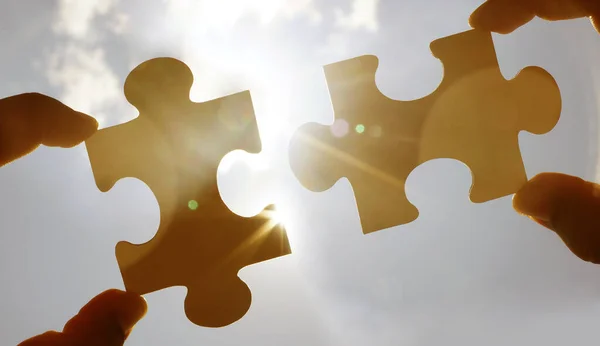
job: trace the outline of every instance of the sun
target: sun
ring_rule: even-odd
[[[261,214],[262,217],[268,220],[268,223],[273,226],[271,227],[273,228],[279,225],[281,226],[285,226],[285,221],[283,216],[282,213],[276,210],[264,210]]]
[[[277,211],[272,211],[269,215],[269,219],[274,223],[277,225],[281,225],[284,226],[284,220],[280,213]]]

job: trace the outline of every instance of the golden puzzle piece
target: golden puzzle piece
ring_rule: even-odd
[[[172,286],[184,286],[188,288],[185,304],[186,315],[195,324],[208,327],[220,327],[233,323],[245,315],[251,305],[251,291],[237,275],[242,267],[290,254],[290,248],[284,228],[271,219],[273,206],[268,207],[259,216],[247,218],[236,215],[223,203],[217,187],[217,168],[224,155],[240,148],[256,154],[262,149],[249,92],[242,92],[203,103],[190,102],[189,95],[193,80],[192,73],[184,63],[172,58],[158,58],[142,63],[131,72],[125,83],[125,94],[129,102],[139,110],[139,117],[127,123],[101,130],[86,142],[95,179],[100,191],[109,191],[120,178],[135,177],[146,183],[156,196],[160,209],[160,226],[154,238],[140,246],[121,241],[116,248],[116,254],[126,289],[139,294],[145,294]]]
[[[424,162],[439,158],[457,159],[470,167],[473,179],[470,197],[473,202],[485,202],[515,193],[528,180],[519,150],[518,133],[523,130],[536,134],[543,134],[552,130],[559,120],[562,105],[559,88],[551,75],[539,67],[527,67],[513,80],[504,79],[499,68],[491,33],[472,30],[435,41],[431,45],[432,54],[441,60],[444,66],[444,78],[437,90],[427,97],[412,101],[398,101],[387,98],[378,89],[375,82],[378,59],[374,56],[363,56],[325,66],[325,72],[333,105],[336,121],[332,126],[311,123],[301,126],[291,141],[290,152],[291,167],[302,184],[310,190],[319,192],[329,189],[342,177],[347,177],[353,187],[364,233],[369,233],[408,223],[418,218],[418,211],[408,200],[405,194],[405,182],[410,173]],[[358,126],[359,131],[344,131],[344,126],[352,129]],[[368,133],[371,128],[379,129],[381,133]]]

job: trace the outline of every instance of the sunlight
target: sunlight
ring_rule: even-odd
[[[279,17],[290,19],[300,16],[307,16],[312,23],[320,22],[321,16],[314,3],[314,0],[259,0],[255,1],[235,0],[207,1],[178,0],[178,1],[171,0],[167,2],[167,13],[174,17],[180,18],[179,23],[183,22],[188,25],[201,26],[203,31],[210,30],[225,31],[229,30],[240,20],[246,16],[253,16],[263,25],[267,25],[274,21]]]
[[[280,225],[284,227],[285,227],[285,223],[281,213],[275,210],[276,211],[269,211],[269,213],[267,214],[270,221],[275,225]]]
[[[275,148],[286,143],[296,129],[294,128],[286,121],[285,114],[270,114],[265,112],[265,114],[257,114],[257,118],[261,120],[258,124],[261,140],[263,144],[263,151],[265,147],[268,152],[271,148]],[[271,100],[270,102],[274,104],[276,102],[283,102],[280,100]]]
[[[261,154],[244,159],[254,171],[263,171],[271,158],[259,158],[255,156],[269,156],[274,151],[280,150],[295,129],[288,123],[290,98],[294,97],[290,88],[295,85],[288,80],[287,71],[280,58],[283,53],[275,51],[276,47],[270,49],[264,46],[248,45],[236,24],[245,17],[252,17],[263,25],[268,25],[280,19],[288,19],[299,15],[313,20],[319,16],[313,0],[264,0],[249,2],[241,0],[211,1],[183,1],[167,1],[167,14],[175,20],[172,33],[183,40],[181,59],[191,68],[194,75],[194,83],[189,97],[195,102],[203,102],[246,90],[250,90],[263,150]],[[234,161],[225,159],[221,164],[223,171],[227,171]],[[207,46],[211,47],[210,51],[206,50]]]
[[[254,234],[236,247],[227,257],[225,261],[229,260],[236,257],[239,253],[245,251],[245,249],[257,243],[264,241],[267,235],[272,231],[279,225],[284,226],[280,219],[280,214],[273,210],[265,210],[257,217],[262,217],[266,219],[266,220]]]

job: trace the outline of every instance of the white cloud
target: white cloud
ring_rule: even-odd
[[[354,36],[357,31],[365,31],[369,33],[376,33],[379,28],[379,22],[378,15],[380,0],[353,0],[350,9],[347,13],[341,8],[334,8],[334,30],[329,33],[327,39],[326,44],[319,50],[319,54],[327,64],[336,60],[349,58],[350,48],[353,44],[354,40]]]
[[[113,33],[118,34],[123,34],[128,27],[129,23],[129,17],[127,14],[123,13],[116,13],[112,19],[111,22],[110,29]]]
[[[103,125],[107,117],[106,112],[118,104],[122,92],[118,77],[110,67],[106,59],[104,47],[99,39],[104,30],[110,30],[114,33],[122,33],[127,23],[127,17],[116,9],[119,0],[60,0],[53,25],[55,33],[67,42],[56,47],[47,57],[45,65],[45,73],[50,83],[61,90],[61,101],[75,109],[92,115]],[[95,21],[100,18],[110,25],[102,26]]]
[[[305,19],[309,25],[318,25],[322,19],[322,14],[317,6],[316,0],[256,0],[252,1],[242,0],[165,0],[166,22],[170,23],[169,30],[181,53],[180,57],[191,67],[197,77],[192,91],[192,99],[199,101],[220,97],[224,94],[245,90],[250,83],[249,79],[255,80],[266,78],[265,73],[272,73],[276,68],[277,62],[267,59],[268,51],[262,54],[247,50],[243,53],[230,49],[236,43],[228,40],[237,23],[244,19],[253,19],[260,25],[267,26],[298,18]],[[210,52],[203,48],[210,47]],[[240,54],[246,54],[241,59]]]
[[[167,15],[171,17],[175,25],[191,28],[195,30],[208,30],[225,31],[230,29],[240,20],[245,17],[255,17],[261,24],[266,25],[271,23],[278,19],[291,19],[302,16],[306,17],[310,22],[315,24],[320,22],[322,17],[315,5],[314,0],[256,0],[252,1],[242,0],[166,0],[167,6]]]
[[[118,100],[120,95],[119,80],[107,64],[104,51],[100,48],[90,49],[76,43],[72,42],[64,46],[59,47],[50,55],[48,63],[47,76],[51,84],[62,88],[63,92],[61,99],[64,103],[75,109],[96,116],[109,106],[113,104]]]
[[[118,0],[60,0],[58,8],[57,19],[53,26],[55,31],[60,34],[64,34],[77,39],[82,39],[89,38],[93,33],[91,29],[95,18],[98,16],[107,15],[116,5]]]
[[[378,29],[378,19],[377,15],[378,10],[379,0],[353,0],[353,1],[350,13],[345,14],[343,10],[339,8],[335,8],[336,26],[345,29],[364,29],[375,33]]]
[[[351,42],[350,36],[345,32],[337,32],[333,32],[328,35],[326,43],[317,53],[328,63],[330,63],[329,59],[332,57],[339,58],[347,55],[349,51],[349,47]]]

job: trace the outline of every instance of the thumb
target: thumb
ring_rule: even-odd
[[[488,0],[474,11],[468,21],[473,28],[505,34],[510,33],[532,20],[536,16],[551,21],[572,19],[584,17],[590,17],[596,29],[600,32],[598,24],[598,17],[600,14],[600,1],[596,0]]]
[[[145,300],[140,296],[132,293],[115,290],[109,290],[99,295],[93,299],[81,309],[79,313],[66,324],[63,330],[63,334],[71,336],[79,340],[85,341],[90,345],[95,345],[94,341],[99,345],[108,345],[113,346],[122,345],[136,323],[145,315],[147,308]]]
[[[62,333],[54,332],[48,332],[24,342],[19,346],[69,346],[73,345],[102,346],[122,346],[135,324],[145,315],[147,308],[145,300],[140,296],[132,293],[115,290],[109,290],[95,297],[79,311],[77,315],[67,322]]]
[[[488,0],[474,11],[469,18],[469,23],[473,28],[488,31],[497,32],[503,34],[508,34],[529,22],[535,17],[535,12],[527,0]]]
[[[544,173],[533,178],[514,196],[513,205],[516,211],[530,217],[535,221],[557,233],[572,252],[580,258],[589,262],[600,264],[600,185],[585,181],[579,178],[556,173]]]

